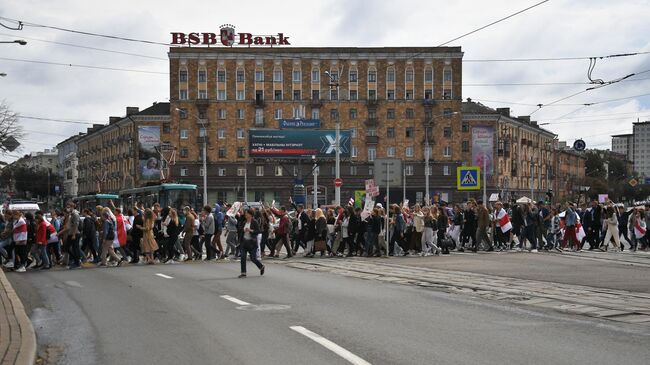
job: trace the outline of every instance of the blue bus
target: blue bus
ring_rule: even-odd
[[[116,194],[90,194],[76,197],[72,199],[76,205],[76,209],[80,212],[87,208],[94,212],[97,205],[104,207],[110,206],[108,201],[112,201],[118,207],[120,202],[120,197]]]
[[[169,206],[176,209],[180,213],[185,205],[196,208],[197,198],[197,186],[190,184],[182,184],[164,183],[164,184],[121,190],[119,196],[123,207],[126,209],[134,207],[137,202],[142,202],[146,208],[152,207],[154,203],[158,202],[162,208]]]

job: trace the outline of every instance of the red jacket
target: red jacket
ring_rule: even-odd
[[[123,247],[126,245],[127,241],[127,225],[129,225],[128,218],[127,218],[120,214],[121,215],[116,215],[117,227],[117,238],[120,246]]]
[[[48,229],[48,227],[47,223],[43,220],[38,225],[35,240],[36,243],[42,245],[47,245],[47,235],[46,233]]]

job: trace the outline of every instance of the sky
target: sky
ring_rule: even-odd
[[[463,74],[463,99],[471,98],[493,108],[510,107],[513,115],[529,115],[571,145],[578,138],[585,139],[588,148],[611,148],[611,135],[632,132],[632,122],[650,120],[650,71],[598,89],[585,92],[539,109],[536,104],[547,104],[587,89],[589,60],[514,62],[476,62],[482,60],[536,58],[595,57],[624,53],[650,52],[650,1],[570,0],[551,0],[539,6],[453,42],[448,46],[461,46],[464,53]],[[222,23],[234,24],[237,31],[259,34],[286,33],[293,46],[335,47],[340,46],[436,46],[539,2],[539,0],[521,1],[316,0],[310,1],[154,1],[8,0],[0,2],[0,16],[32,23],[89,32],[168,43],[172,32],[217,31]],[[167,46],[87,36],[26,25],[20,32],[0,27],[0,41],[26,40],[28,45],[0,44],[0,74],[0,98],[22,116],[90,122],[106,123],[109,116],[124,116],[126,106],[148,107],[154,102],[169,101]],[[73,134],[85,131],[87,124],[54,122],[23,118],[20,122],[26,133],[22,148],[0,159],[10,161],[23,154],[52,147]],[[607,81],[650,69],[650,53],[634,56],[598,59],[591,78]],[[1,58],[62,63],[144,71],[140,72],[93,69],[5,60]],[[16,26],[11,21],[0,20],[3,25]]]

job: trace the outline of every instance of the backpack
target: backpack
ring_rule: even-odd
[[[115,239],[115,232],[114,230],[115,224],[112,220],[108,220],[104,223],[107,224],[109,224],[109,229],[107,235],[105,239],[111,241]]]

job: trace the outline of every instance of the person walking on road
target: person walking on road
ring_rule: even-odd
[[[241,272],[238,278],[244,278],[247,276],[246,263],[246,255],[250,256],[251,261],[260,269],[260,275],[264,275],[265,267],[257,258],[257,251],[258,247],[257,242],[257,236],[260,232],[259,223],[253,219],[254,212],[253,208],[245,211],[245,219],[243,229],[243,239],[241,245],[241,256],[240,260],[241,268]]]
[[[617,251],[620,250],[621,243],[620,242],[618,228],[618,220],[616,216],[614,208],[610,206],[606,210],[606,215],[607,231],[603,243],[600,247],[600,251],[606,252],[608,249],[610,241],[613,237],[614,242],[614,246]]]
[[[489,248],[485,251],[493,251],[494,249],[490,240],[487,233],[488,227],[491,225],[489,213],[487,209],[484,205],[482,200],[477,201],[477,225],[476,236],[472,250],[473,252],[477,252],[479,247],[481,243],[485,241]]]
[[[192,249],[192,243],[194,231],[194,224],[195,218],[189,206],[183,207],[183,211],[185,218],[185,223],[183,227],[184,236],[183,243],[183,247],[185,252],[186,258],[182,261],[191,261],[193,256]]]
[[[99,266],[107,266],[107,256],[116,261],[118,266],[120,266],[124,260],[119,258],[116,254],[113,247],[113,243],[116,235],[116,222],[114,217],[109,208],[107,207],[102,209],[103,229],[101,237],[102,244],[101,257],[101,262]]]
[[[141,242],[141,249],[145,258],[145,262],[148,264],[154,264],[153,254],[158,248],[154,235],[154,229],[155,217],[153,211],[149,209],[146,209],[144,215],[144,224],[141,228],[143,233],[143,236]]]
[[[565,213],[565,229],[564,236],[562,241],[562,245],[563,249],[566,249],[568,241],[570,241],[572,248],[575,243],[575,250],[579,252],[580,244],[577,238],[576,226],[577,222],[577,214],[574,209],[574,205],[571,203],[567,203],[567,207]]]

